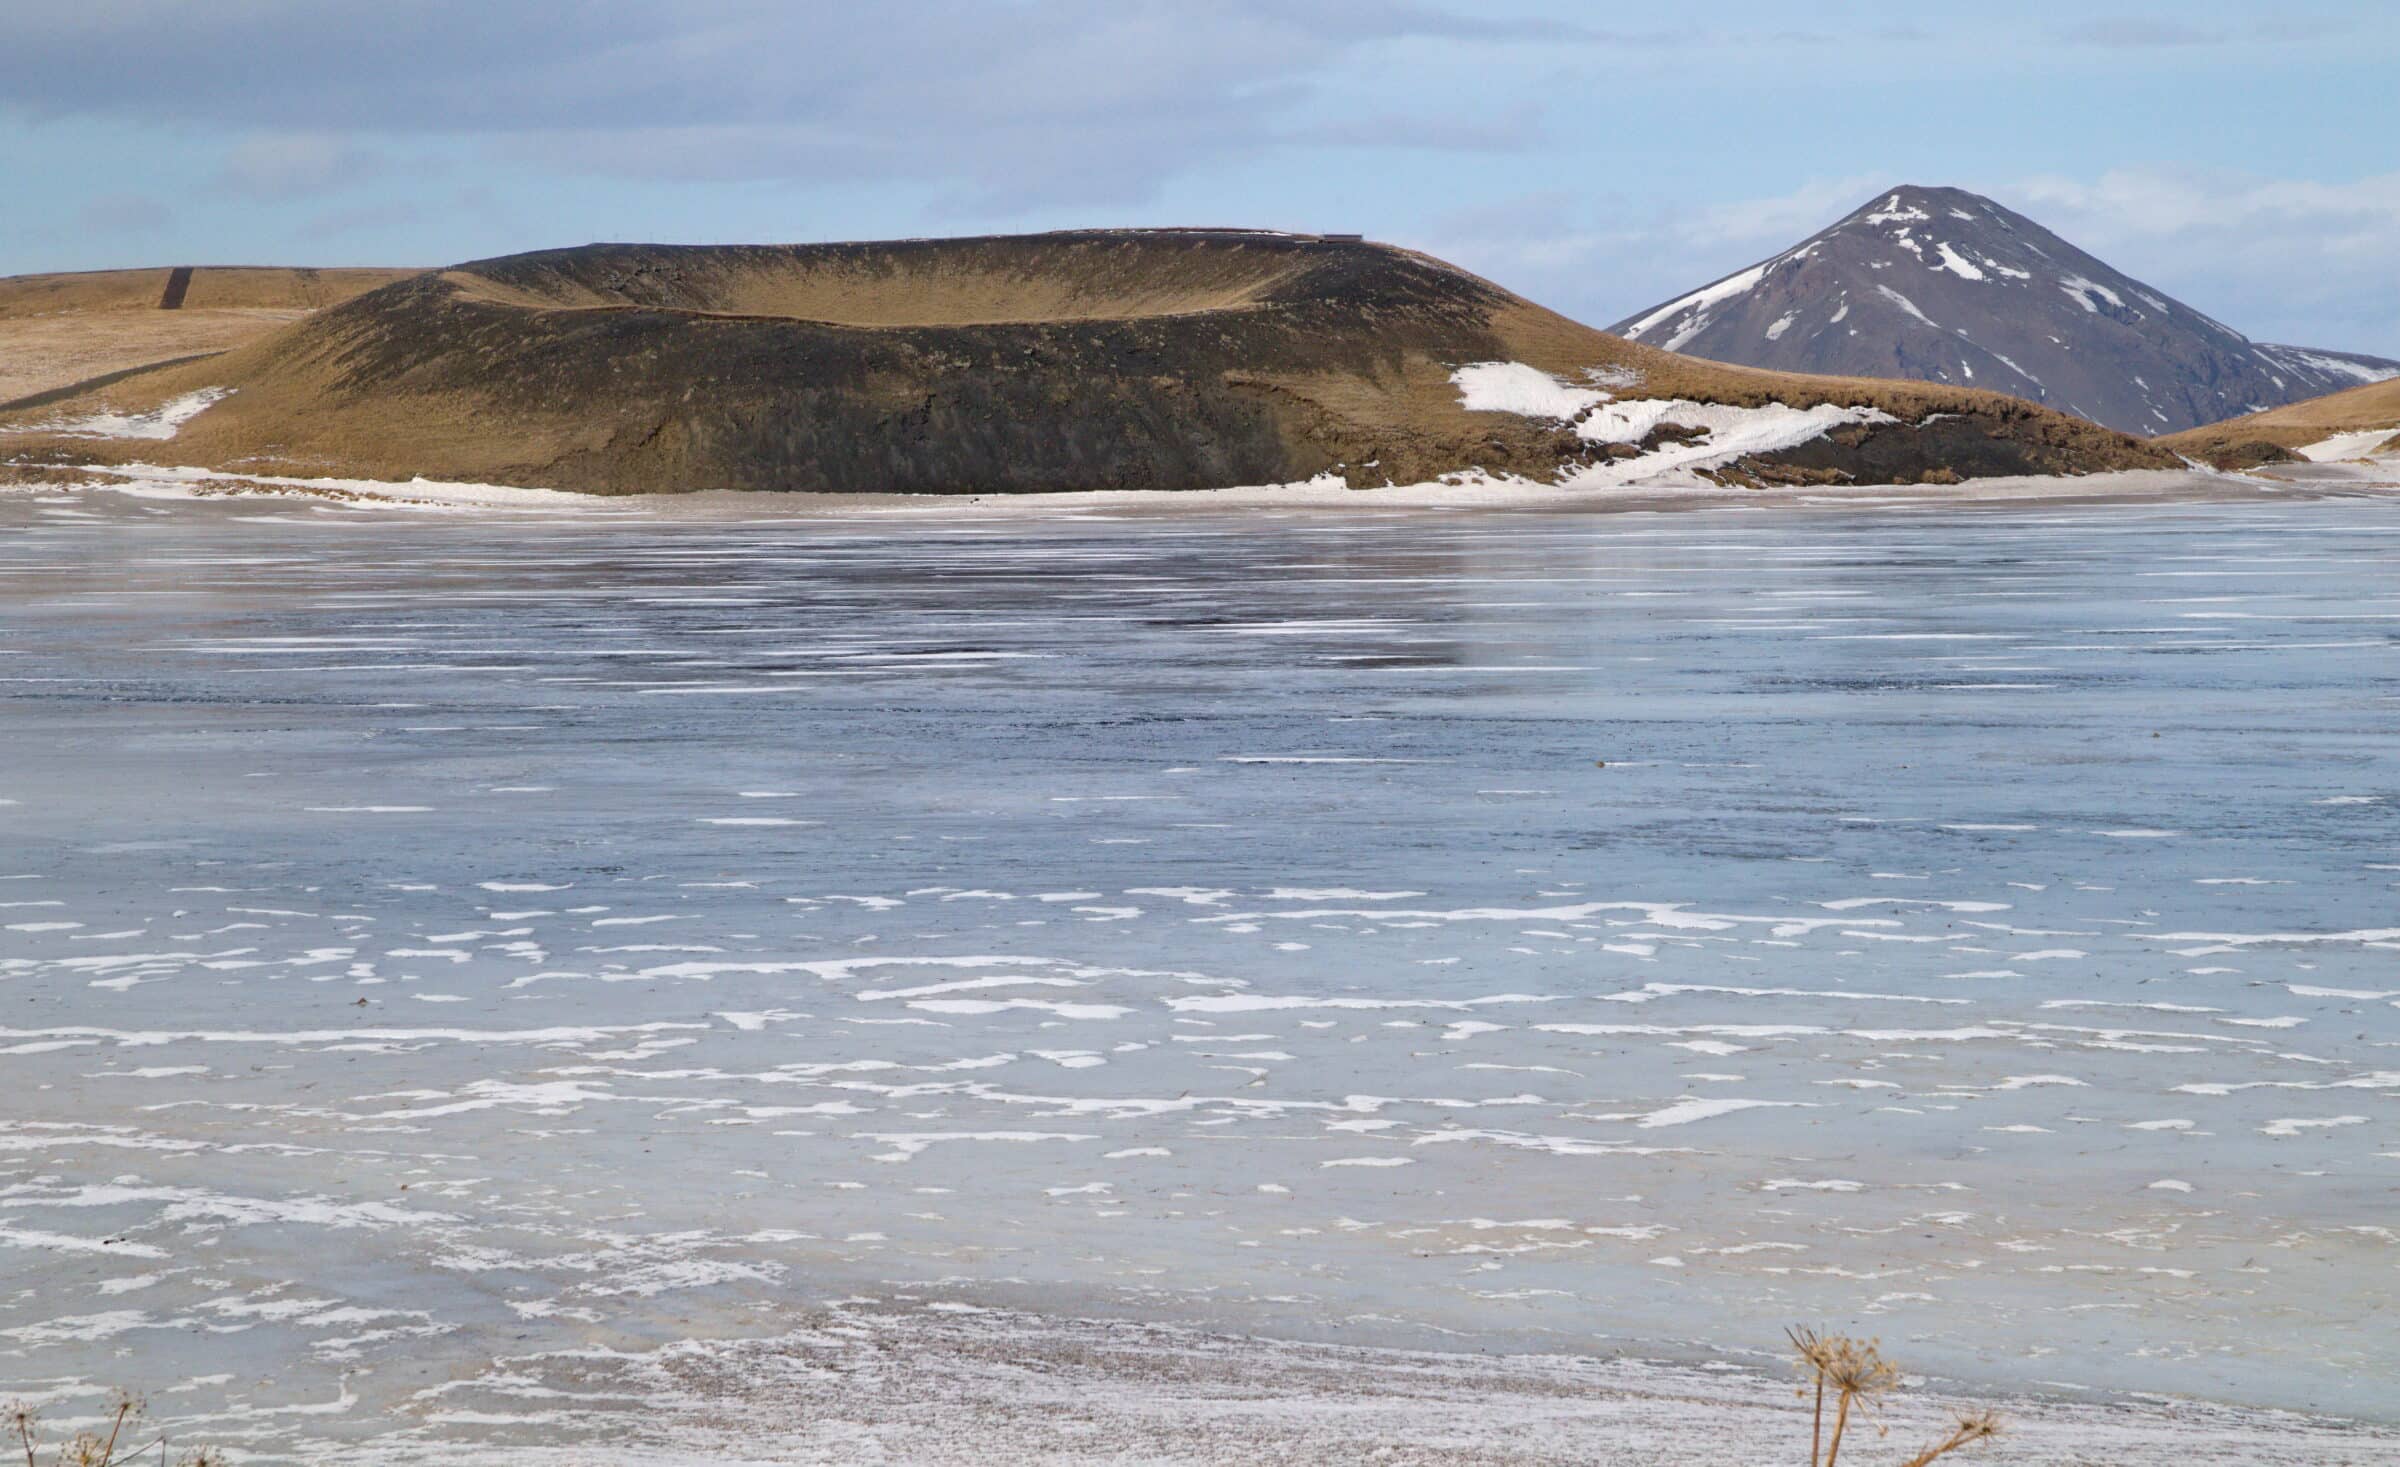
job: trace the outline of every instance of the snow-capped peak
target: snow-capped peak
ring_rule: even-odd
[[[1843,375],[1885,376],[2001,388],[2135,433],[2164,433],[2400,374],[2400,362],[2254,344],[2239,333],[2104,263],[1994,201],[1956,189],[1907,186],[1887,191],[1799,246],[1622,322],[1618,333],[1670,349],[1745,365]]]

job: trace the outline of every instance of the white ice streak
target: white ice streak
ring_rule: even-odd
[[[1815,1108],[1811,1103],[1730,1098],[1692,1098],[1672,1104],[1643,1116],[1635,1125],[1644,1129],[1676,1126],[1757,1108]]]

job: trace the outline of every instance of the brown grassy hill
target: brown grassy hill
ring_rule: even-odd
[[[1464,408],[1451,372],[1473,362],[1517,362],[1630,399],[1875,408],[1899,421],[1846,423],[1814,441],[1711,466],[1731,480],[1884,481],[2171,466],[2172,458],[2140,440],[1999,395],[1924,384],[1786,376],[1671,356],[1576,324],[1437,259],[1362,241],[1240,231],[1166,230],[779,247],[588,246],[478,262],[389,284],[214,360],[145,375],[47,410],[140,412],[208,388],[233,390],[167,440],[122,444],[44,436],[42,414],[0,415],[18,453],[129,458],[317,476],[458,479],[611,493],[716,488],[886,492],[1001,492],[1271,484],[1336,472],[1355,485],[1408,482],[1475,468],[1545,479],[1711,432],[1668,423],[1637,443],[1598,443],[1562,421]]]
[[[157,362],[223,351],[272,332],[305,315],[415,273],[401,270],[202,267],[192,270],[178,308],[162,309],[172,271],[152,269],[0,277],[0,405]]]
[[[2159,445],[2221,467],[2242,468],[2293,457],[2295,451],[2340,435],[2387,429],[2394,437],[2380,447],[2386,452],[2400,452],[2400,379],[2394,379],[2320,397],[2158,439]]]

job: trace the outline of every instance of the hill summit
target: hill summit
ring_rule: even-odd
[[[2089,255],[2023,215],[1963,189],[1910,187],[1887,191],[1815,236],[1761,263],[1629,318],[1612,329],[1629,339],[1714,360],[1786,371],[1912,379],[1992,389],[2040,402],[2128,432],[2162,435],[2399,375],[2400,361],[2260,343]]]

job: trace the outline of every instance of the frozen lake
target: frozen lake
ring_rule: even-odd
[[[263,1452],[345,1441],[520,1442],[590,1431],[612,1400],[559,1394],[623,1352],[772,1336],[828,1301],[1175,1323],[1330,1344],[1749,1361],[1798,1320],[1875,1333],[1909,1363],[1987,1390],[2152,1392],[2395,1421],[2400,1324],[2400,501],[1604,514],[1279,513],[741,521],[398,512],[0,493],[0,1383],[72,1414],[121,1383],[210,1439]]]

